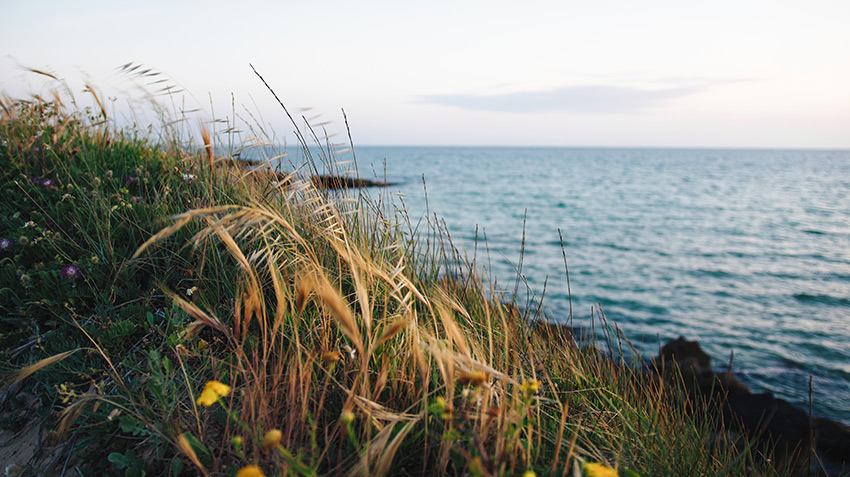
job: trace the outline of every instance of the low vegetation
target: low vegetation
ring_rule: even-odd
[[[406,215],[361,191],[330,191],[299,173],[280,180],[281,173],[242,168],[230,152],[217,158],[216,138],[203,131],[197,148],[186,147],[172,130],[153,135],[118,126],[103,107],[78,108],[68,92],[51,97],[3,98],[0,122],[0,312],[0,347],[4,353],[3,425],[6,472],[93,475],[432,475],[780,475],[784,473],[741,438],[720,431],[707,407],[688,400],[676,387],[635,370],[617,354],[577,345],[566,329],[539,323],[479,275],[439,227],[416,229]],[[20,444],[23,429],[34,425],[43,431],[26,457],[7,451]],[[332,168],[335,151],[318,142],[296,148],[309,161],[317,149]],[[94,88],[83,93],[102,104]]]

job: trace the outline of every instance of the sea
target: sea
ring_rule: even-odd
[[[754,392],[769,392],[808,410],[811,378],[813,414],[850,423],[850,150],[779,150],[503,147],[358,147],[354,150],[360,177],[389,181],[390,186],[369,191],[405,208],[414,225],[437,219],[446,226],[455,245],[464,249],[482,270],[508,292],[513,292],[520,273],[519,301],[542,298],[541,313],[553,320],[586,327],[599,326],[599,312],[618,327],[643,357],[654,357],[665,342],[680,336],[697,341],[711,357],[715,371],[731,368]]]

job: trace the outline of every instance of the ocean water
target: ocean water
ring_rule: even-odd
[[[425,217],[426,209],[444,220],[455,242],[472,256],[477,247],[476,262],[509,291],[513,290],[523,241],[522,272],[534,294],[540,298],[547,280],[543,308],[550,319],[567,321],[570,305],[563,254],[568,262],[574,324],[589,326],[592,306],[598,305],[647,358],[656,355],[661,344],[680,335],[700,342],[717,370],[725,369],[734,350],[733,369],[754,392],[769,391],[798,405],[808,407],[808,380],[813,377],[814,414],[850,423],[850,151],[452,147],[356,147],[360,176],[385,178],[395,185],[369,193],[404,203],[413,222]]]

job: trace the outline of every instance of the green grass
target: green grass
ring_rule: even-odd
[[[553,328],[538,325],[490,286],[438,228],[425,231],[432,240],[415,241],[406,217],[358,192],[341,199],[296,176],[287,186],[268,173],[247,173],[230,160],[213,156],[208,133],[194,150],[178,144],[174,131],[159,131],[156,139],[116,126],[105,110],[68,108],[58,93],[54,98],[4,99],[0,124],[0,182],[5,198],[0,204],[0,294],[0,339],[6,364],[5,406],[16,407],[25,393],[36,396],[45,427],[62,458],[14,463],[50,473],[150,475],[232,475],[245,466],[256,465],[267,475],[372,474],[581,475],[581,463],[599,462],[618,469],[621,475],[784,475],[740,438],[717,432],[710,408],[687,400],[676,387],[645,375],[589,347],[580,348]],[[208,381],[223,382],[230,389],[209,407],[197,402]],[[12,431],[32,415],[1,423]],[[324,160],[333,168],[333,149],[328,146]]]

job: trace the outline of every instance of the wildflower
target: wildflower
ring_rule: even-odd
[[[35,222],[30,220],[25,223],[23,227],[25,228],[34,227],[36,226]]]
[[[101,185],[101,181],[99,177],[94,177],[92,182],[93,186],[97,188],[98,187]]]
[[[25,286],[27,286],[30,284],[31,280],[30,276],[27,274],[22,274],[20,277],[21,284]]]
[[[446,401],[446,399],[439,395],[435,400],[435,401],[432,407],[432,411],[439,415],[444,420],[448,420],[452,419],[453,406]]]
[[[198,288],[197,286],[194,286],[186,290],[186,292],[187,296],[191,296],[196,292]]]
[[[520,390],[529,395],[536,394],[542,385],[542,383],[538,380],[527,380],[520,386]]]
[[[278,445],[282,438],[282,432],[277,429],[272,429],[265,434],[262,440],[263,449],[267,450]]]
[[[93,264],[97,264],[99,263],[99,259],[98,256],[94,255],[93,254],[90,258],[90,262]]]
[[[0,253],[5,252],[11,249],[14,245],[14,244],[11,239],[4,237],[0,239]]]
[[[618,477],[617,471],[605,465],[598,463],[583,463],[582,468],[583,474],[587,477]]]
[[[202,392],[197,401],[197,404],[203,405],[208,407],[217,402],[220,397],[227,396],[231,390],[230,386],[224,384],[215,380],[207,382]]]
[[[207,341],[203,339],[199,339],[196,347],[199,352],[204,350],[210,345]]]
[[[55,182],[51,179],[47,178],[40,180],[40,185],[43,187],[55,187]]]
[[[230,440],[231,444],[235,447],[240,447],[243,443],[243,438],[240,436],[235,436]]]
[[[354,421],[355,417],[354,413],[349,410],[346,410],[341,413],[340,419],[343,424],[348,425],[349,425]]]
[[[255,465],[249,465],[242,468],[237,472],[236,477],[265,477],[265,475],[259,467]]]
[[[62,277],[69,281],[73,282],[81,276],[81,272],[80,268],[75,265],[71,264],[66,266],[62,268],[61,273]]]
[[[133,196],[132,199],[134,202],[139,203],[145,203],[145,199],[143,197],[139,196]]]
[[[536,473],[532,470],[526,470],[522,475],[522,477],[536,477]]]
[[[195,179],[195,175],[186,173],[183,173],[182,175],[182,179],[187,182],[189,182]]]
[[[18,240],[19,245],[23,246],[27,246],[29,243],[29,241],[28,237],[24,236],[20,236]]]

